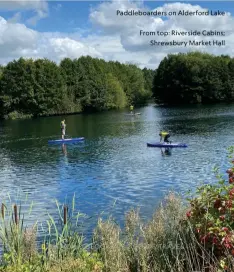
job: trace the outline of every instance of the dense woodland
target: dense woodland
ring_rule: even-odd
[[[89,57],[83,57],[73,60],[66,58],[58,65],[54,62],[47,59],[40,59],[36,60],[19,58],[21,59],[13,61],[0,68],[0,118],[13,118],[29,116],[35,117],[45,115],[62,114],[123,108],[131,104],[144,104],[152,95],[152,87],[154,71],[145,68],[142,70],[135,65],[127,64],[122,64],[118,62],[107,62],[103,60]]]
[[[143,70],[132,64],[123,64],[113,61],[107,62],[101,59],[85,57],[73,60],[66,58],[58,65],[54,62],[47,59],[34,60],[21,58],[0,67],[0,118],[36,117],[46,115],[63,114],[124,108],[130,105],[144,104],[153,96],[157,103],[173,105],[177,104],[230,102],[234,102],[234,58],[222,55],[218,56],[197,52],[191,52],[186,54],[169,55],[163,59],[156,71],[144,68]]]
[[[234,101],[234,58],[224,55],[216,56],[205,53],[196,52],[192,52],[187,54],[169,55],[162,60],[156,72],[153,85],[153,95],[155,98],[156,102],[165,104],[174,105],[172,104],[203,103],[232,102]]]

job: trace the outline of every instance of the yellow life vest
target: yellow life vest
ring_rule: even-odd
[[[160,135],[164,137],[170,133],[163,131],[159,133],[161,134]]]

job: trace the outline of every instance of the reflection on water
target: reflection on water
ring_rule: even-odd
[[[161,148],[161,152],[162,156],[171,156],[172,154],[172,148]]]
[[[220,166],[223,171],[228,167],[226,148],[233,144],[234,106],[230,105],[220,106],[198,106],[178,108],[172,107],[157,107],[151,106],[140,108],[141,116],[128,116],[121,112],[112,112],[83,115],[66,116],[67,134],[72,137],[85,137],[85,141],[81,143],[51,146],[47,144],[48,139],[58,139],[60,135],[60,123],[61,117],[53,117],[30,120],[6,121],[0,124],[0,167],[1,199],[6,198],[8,192],[15,201],[17,190],[28,194],[29,201],[33,200],[35,204],[31,218],[31,223],[36,219],[45,220],[48,212],[54,214],[56,209],[55,198],[61,203],[72,198],[76,193],[76,206],[81,212],[86,214],[91,218],[89,222],[90,231],[97,218],[104,211],[104,215],[112,214],[121,222],[126,211],[132,207],[141,207],[141,211],[144,217],[150,217],[156,205],[167,191],[173,189],[183,193],[191,188],[195,188],[200,181],[213,182],[215,176],[210,172],[215,165]],[[145,142],[158,141],[159,130],[168,130],[174,142],[183,142],[188,144],[188,148],[163,149],[157,148],[148,148]]]
[[[62,146],[62,150],[64,155],[67,156],[67,149],[66,144],[63,143]]]

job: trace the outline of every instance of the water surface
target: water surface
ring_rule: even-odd
[[[85,137],[85,143],[51,146],[47,144],[48,139],[60,139],[60,122],[62,117],[51,117],[28,120],[5,121],[0,124],[0,182],[1,186],[0,197],[2,201],[9,193],[12,198],[17,198],[17,191],[28,193],[28,198],[36,203],[31,217],[31,221],[37,220],[42,221],[46,219],[46,212],[55,213],[54,199],[58,199],[62,203],[70,200],[75,192],[76,196],[76,205],[80,212],[87,214],[92,225],[102,212],[112,214],[119,222],[123,221],[124,213],[132,207],[139,207],[144,218],[150,218],[156,206],[168,190],[174,190],[184,193],[190,189],[196,188],[200,181],[213,182],[214,177],[211,173],[212,168],[217,164],[224,173],[228,165],[226,148],[233,144],[234,110],[234,105],[202,106],[192,106],[179,108],[169,107],[158,107],[151,105],[137,109],[142,114],[134,117],[126,115],[122,112],[111,112],[83,115],[77,115],[65,116],[68,136],[75,137]],[[165,156],[159,148],[148,148],[145,142],[159,140],[158,134],[161,129],[171,132],[171,141],[188,143],[188,148],[173,149],[170,156]]]

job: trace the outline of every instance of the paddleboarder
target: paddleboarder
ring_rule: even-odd
[[[161,131],[159,134],[160,138],[160,143],[162,140],[166,143],[170,143],[169,139],[170,135],[169,133],[165,131]]]
[[[130,114],[133,114],[134,106],[132,105],[130,105]]]
[[[62,139],[64,139],[66,127],[65,120],[63,120],[62,122],[61,120],[61,125],[60,125],[62,137]]]

